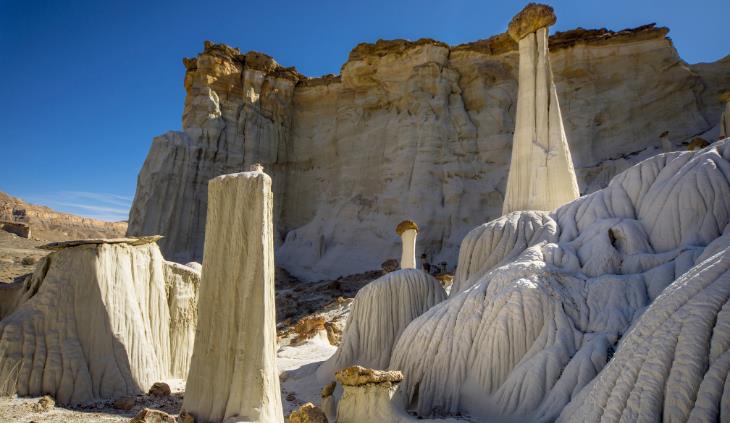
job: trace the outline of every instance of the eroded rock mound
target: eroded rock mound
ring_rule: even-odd
[[[181,302],[176,293],[185,289],[185,284],[197,285],[198,274],[190,268],[185,282],[169,278],[171,264],[164,260],[153,238],[143,239],[77,242],[48,247],[56,250],[39,263],[34,274],[24,280],[0,325],[0,391],[4,394],[32,395],[51,394],[62,404],[76,404],[98,399],[140,394],[158,380],[174,376],[185,377],[188,368],[175,370],[175,363],[184,362],[193,346],[189,337],[173,346],[170,339],[184,339],[168,304]],[[185,308],[195,306],[191,302]]]
[[[481,227],[466,239],[460,255],[495,263],[492,267],[467,266],[454,284],[460,288],[448,300],[433,307],[407,327],[396,344],[389,367],[403,371],[407,376],[401,387],[420,416],[465,413],[477,418],[513,418],[530,421],[551,421],[601,371],[613,354],[636,341],[619,343],[632,326],[643,327],[636,321],[661,293],[672,303],[676,288],[698,278],[707,256],[730,244],[730,138],[699,151],[663,154],[642,162],[614,178],[607,188],[576,200],[544,216],[519,213]],[[687,311],[676,314],[673,328],[696,321],[699,328],[713,328],[713,311],[706,310],[693,317]],[[698,338],[703,329],[693,335],[695,348],[710,347],[712,358],[724,351],[722,323],[715,342]],[[640,382],[627,403],[609,406],[604,417],[619,411],[632,417],[640,390],[648,385]],[[657,356],[657,366],[668,366],[675,347],[658,340],[651,354]],[[673,379],[686,371],[701,372],[687,353],[682,355]],[[632,384],[614,392],[611,401],[626,400]],[[631,361],[625,361],[627,375],[637,375]],[[692,388],[670,388],[681,397]],[[722,388],[708,388],[708,394],[721,395]],[[692,408],[681,400],[677,410]],[[593,389],[601,389],[602,374]],[[585,408],[580,417],[596,412]],[[711,407],[699,404],[701,414]],[[720,293],[713,301],[726,301]],[[500,257],[517,256],[500,262]],[[688,380],[703,380],[700,375]],[[656,377],[645,373],[649,381]]]
[[[559,422],[679,421],[686,422],[726,421],[730,398],[727,381],[730,376],[730,247],[712,255],[713,249],[708,247],[698,260],[703,260],[666,289],[641,317],[621,343],[615,356],[592,383],[561,414]]]
[[[390,360],[391,351],[402,332],[411,321],[446,298],[446,294],[440,283],[434,278],[421,270],[411,269],[402,269],[387,274],[365,286],[356,295],[345,328],[341,343],[336,353],[317,369],[317,377],[322,382],[328,382],[333,379],[336,371],[355,364],[372,368],[385,368]]]

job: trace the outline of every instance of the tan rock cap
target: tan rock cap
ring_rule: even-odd
[[[386,371],[370,369],[356,365],[341,370],[335,373],[337,381],[341,383],[344,386],[360,386],[368,384],[387,383],[398,383],[402,381],[404,377],[402,372],[398,371]]]
[[[54,242],[37,247],[37,248],[41,249],[54,251],[61,250],[65,248],[73,247],[82,245],[99,244],[118,244],[141,245],[155,242],[164,237],[158,235],[151,236],[134,237],[120,238],[101,238],[89,239],[73,240],[58,242]]]
[[[547,5],[535,3],[530,3],[512,18],[508,26],[508,33],[514,40],[518,41],[527,35],[536,31],[541,28],[553,25],[556,21],[556,17],[553,8]]]
[[[399,236],[401,235],[407,230],[408,230],[412,229],[417,231],[418,233],[419,229],[416,223],[410,220],[404,220],[398,224],[396,228],[396,232]]]

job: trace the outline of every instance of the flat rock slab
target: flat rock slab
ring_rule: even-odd
[[[37,248],[45,250],[56,251],[66,248],[83,245],[98,244],[118,244],[141,245],[156,242],[164,237],[160,235],[155,235],[151,236],[134,237],[120,238],[99,238],[91,239],[73,240],[57,242],[54,242],[37,247]]]

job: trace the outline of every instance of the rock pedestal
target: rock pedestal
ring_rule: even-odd
[[[208,204],[203,265],[204,280],[201,281],[197,332],[183,406],[185,411],[201,421],[217,421],[233,418],[249,422],[283,422],[279,383],[275,359],[276,345],[274,291],[274,271],[271,180],[262,170],[220,176],[211,180],[208,186]]]
[[[565,133],[548,55],[548,26],[555,22],[553,11],[549,6],[530,4],[510,21],[508,32],[519,45],[519,70],[516,124],[513,140],[512,155],[502,214],[520,210],[551,210],[579,197],[579,190]]]
[[[192,349],[195,327],[195,298],[199,275],[194,270],[165,262],[155,242],[159,237],[79,240],[45,245],[40,248],[54,251],[40,261],[33,274],[22,281],[6,285],[0,294],[0,395],[53,395],[59,404],[81,404],[86,402],[141,394],[156,381],[172,377],[186,378],[188,358]]]
[[[400,223],[396,228],[396,232],[401,238],[402,244],[401,269],[415,269],[416,267],[415,248],[418,231],[418,227],[413,221],[407,220]]]

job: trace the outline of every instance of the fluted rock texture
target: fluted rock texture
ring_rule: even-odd
[[[578,199],[550,213],[516,212],[476,229],[464,239],[459,260],[466,265],[456,277],[454,294],[413,321],[403,332],[395,346],[389,368],[400,370],[407,376],[401,387],[415,410],[423,416],[462,413],[481,419],[511,419],[553,422],[575,396],[575,421],[593,421],[599,415],[610,421],[641,418],[651,422],[670,414],[682,422],[692,411],[701,420],[720,410],[712,401],[726,396],[721,380],[726,380],[728,368],[720,358],[726,351],[728,334],[722,306],[727,300],[726,250],[730,245],[730,138],[699,151],[670,153],[652,157],[616,176],[607,188]],[[615,363],[598,376],[588,395],[579,392],[599,374],[616,351]],[[695,392],[701,402],[693,405]],[[697,299],[687,300],[702,289]],[[664,413],[657,411],[664,402]]]
[[[153,239],[143,240],[117,240],[113,242],[94,241],[52,246],[56,251],[45,257],[37,266],[34,274],[20,283],[12,305],[2,312],[8,313],[0,322],[0,393],[5,394],[32,395],[52,394],[61,404],[76,404],[98,399],[143,393],[155,382],[172,376],[185,377],[187,366],[177,368],[175,363],[184,362],[192,349],[192,338],[179,335],[181,325],[167,304],[181,302],[176,292],[184,290],[183,286],[196,285],[200,275],[192,269],[165,262]],[[185,282],[170,277],[170,267],[182,267],[174,272],[185,275]],[[192,314],[186,304],[184,314]]]
[[[317,372],[318,379],[324,383],[333,380],[336,372],[348,366],[355,365],[378,369],[385,368],[389,363],[392,350],[401,334],[408,324],[427,310],[445,299],[447,295],[440,283],[430,275],[418,269],[403,269],[387,274],[363,287],[357,294],[353,302],[341,343],[336,353],[320,366]]]
[[[502,213],[523,210],[552,210],[579,197],[579,192],[571,156],[565,133],[558,99],[548,55],[548,26],[556,21],[551,8],[543,5],[530,4],[513,18],[508,30],[519,46],[519,70],[516,118],[510,165]]]
[[[199,301],[199,319],[184,401],[183,408],[198,420],[219,422],[231,418],[237,421],[256,422],[284,422],[276,360],[276,341],[274,287],[274,273],[271,178],[260,170],[220,176],[210,181],[206,228],[206,240]]]
[[[434,264],[446,260],[453,269],[462,237],[473,227],[501,215],[515,124],[518,70],[518,46],[506,33],[484,40],[452,47],[434,40],[397,40],[357,45],[339,75],[309,79],[275,66],[254,53],[243,55],[219,45],[208,45],[195,61],[189,61],[186,82],[188,91],[182,132],[173,132],[155,139],[140,175],[129,227],[129,234],[162,233],[161,247],[166,257],[183,262],[202,258],[207,180],[219,174],[242,170],[251,162],[262,162],[274,179],[277,263],[301,279],[317,279],[379,268],[384,260],[400,256],[398,239],[391,229],[406,217],[421,225],[417,255],[426,253]],[[581,192],[586,193],[605,187],[612,176],[661,150],[659,135],[668,130],[670,143],[679,150],[697,134],[713,141],[717,136],[723,106],[718,95],[730,89],[730,57],[714,63],[689,65],[682,61],[666,35],[668,30],[651,25],[623,31],[577,29],[549,37],[550,58],[565,129]],[[260,66],[248,56],[261,58],[269,66]]]
[[[600,421],[604,422],[637,421],[718,422],[730,419],[730,391],[727,386],[730,375],[730,247],[714,255],[705,252],[698,260],[706,259],[686,273],[664,291],[642,316],[626,336],[613,359],[598,376],[561,415],[559,421],[564,422]]]

